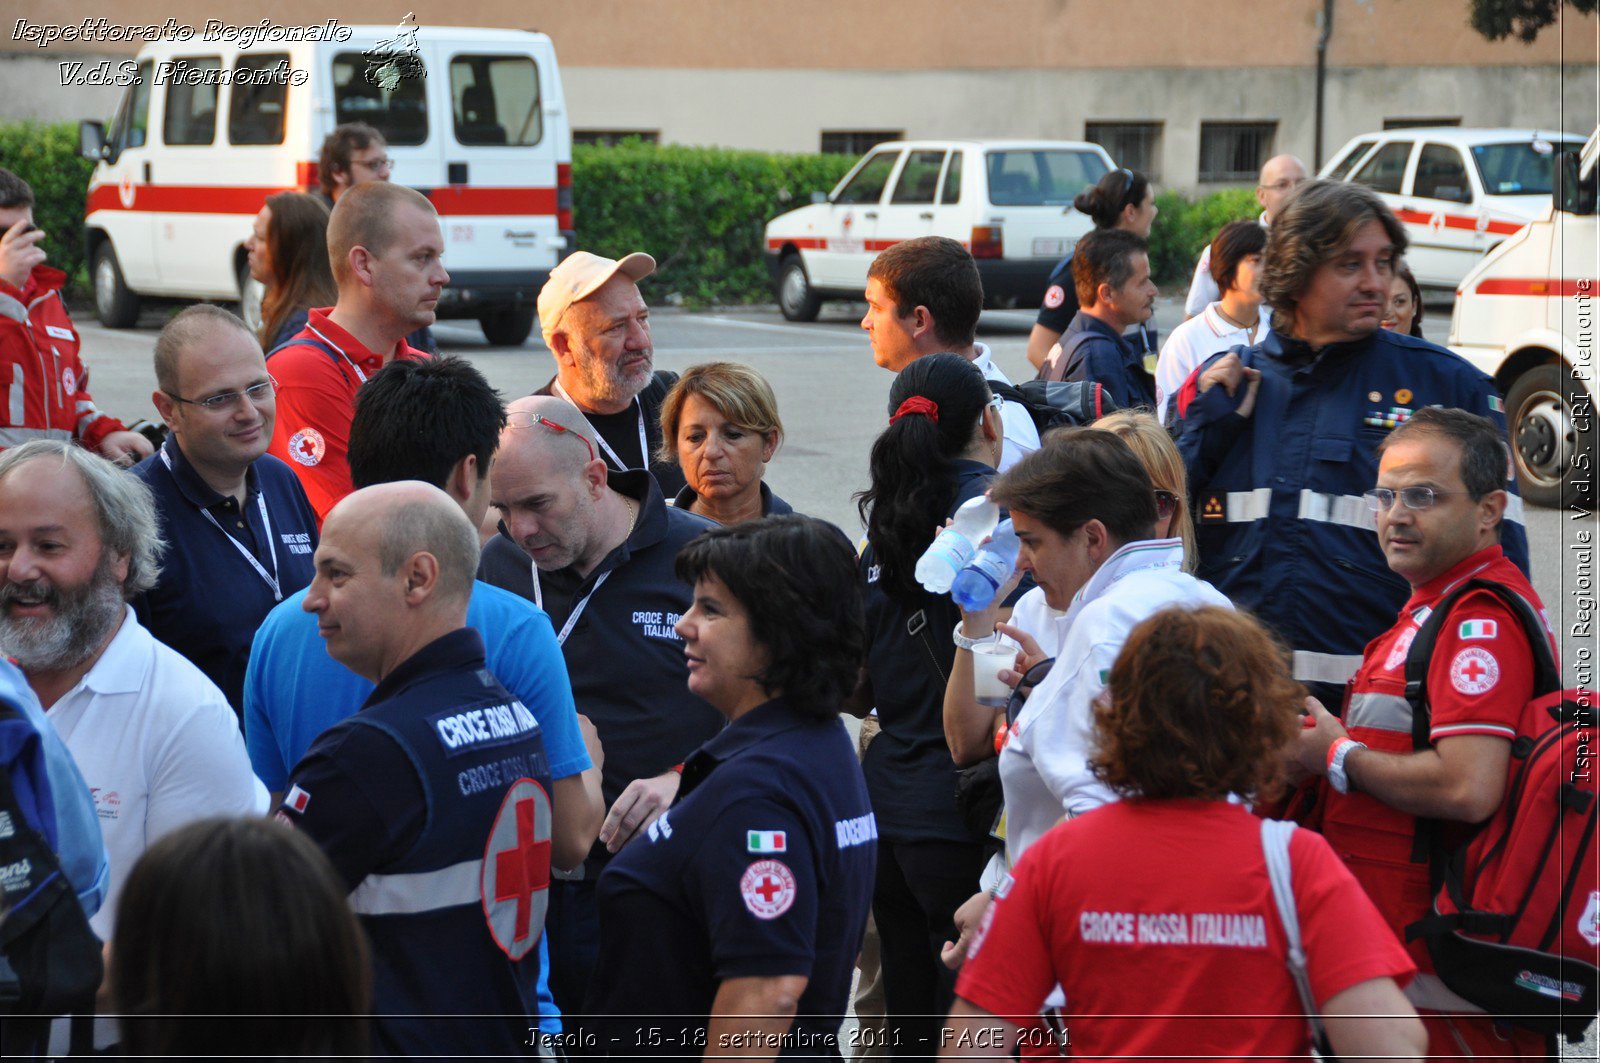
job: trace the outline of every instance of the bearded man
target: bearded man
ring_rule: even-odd
[[[138,479],[72,442],[41,439],[0,453],[0,654],[14,658],[78,766],[94,798],[110,869],[109,893],[90,925],[103,940],[111,937],[120,890],[141,853],[158,837],[188,822],[209,816],[260,815],[267,811],[267,792],[252,773],[237,721],[222,692],[189,661],[161,643],[136,621],[128,600],[154,585],[163,548],[149,489]]]

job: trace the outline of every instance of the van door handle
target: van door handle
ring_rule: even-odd
[[[468,183],[468,164],[464,162],[449,162],[447,169],[447,180],[450,185],[464,185]]]
[[[145,161],[142,168],[143,178],[143,183],[148,184],[152,183],[152,170],[150,161]]]
[[[919,214],[919,218],[923,220],[933,220],[935,216],[934,211],[924,211]]]
[[[868,211],[863,213],[863,217],[867,219],[875,219],[878,217],[878,213],[874,211]]]

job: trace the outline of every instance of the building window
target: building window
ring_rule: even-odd
[[[606,147],[614,147],[629,139],[634,139],[647,144],[659,144],[660,136],[659,130],[575,130],[571,131],[574,145],[586,145]]]
[[[901,130],[840,130],[836,131],[821,131],[821,153],[845,154],[854,156],[864,154],[879,143],[903,139],[905,133]]]
[[[1160,181],[1159,164],[1162,129],[1161,122],[1087,122],[1085,128],[1085,139],[1104,148],[1117,165],[1141,172],[1153,181]]]
[[[1256,180],[1262,165],[1271,157],[1277,122],[1201,122],[1199,182],[1239,182]]]
[[[1460,127],[1462,118],[1458,117],[1401,117],[1384,119],[1383,130],[1431,127]]]

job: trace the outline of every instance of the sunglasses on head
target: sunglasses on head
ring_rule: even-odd
[[[561,424],[542,416],[537,416],[525,411],[517,411],[507,415],[507,426],[516,429],[529,429],[537,426],[545,428],[559,435],[568,435],[584,444],[592,462],[595,458],[594,448],[584,436]]]

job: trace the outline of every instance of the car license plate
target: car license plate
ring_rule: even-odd
[[[1058,257],[1066,253],[1068,241],[1064,238],[1060,237],[1038,237],[1033,240],[1033,256],[1038,257]]]

